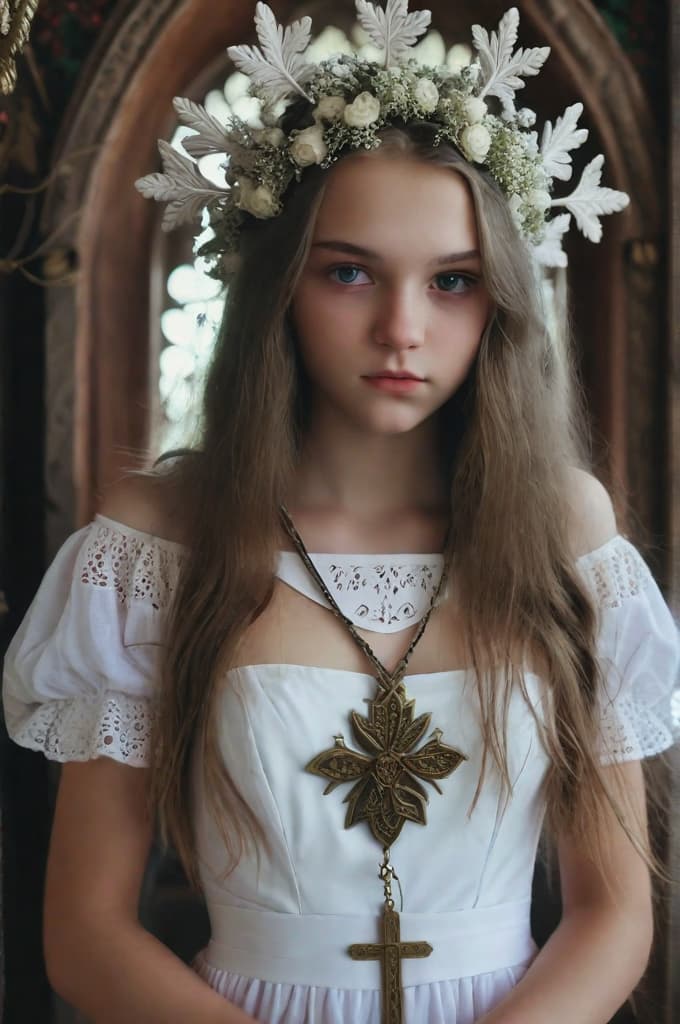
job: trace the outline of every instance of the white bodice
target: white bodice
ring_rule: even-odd
[[[218,708],[218,743],[231,775],[265,831],[267,846],[246,854],[226,879],[220,833],[210,815],[201,771],[194,772],[193,820],[213,939],[195,968],[217,990],[266,1024],[373,1024],[379,1020],[379,964],[354,964],[346,955],[347,943],[375,940],[381,894],[377,871],[380,849],[364,824],[345,830],[347,784],[323,796],[324,780],[303,770],[339,734],[356,749],[348,714],[376,692],[371,674],[285,663],[234,667],[223,677]],[[511,699],[507,738],[512,799],[504,806],[498,779],[490,769],[473,813],[469,812],[481,765],[482,748],[475,680],[469,669],[406,676],[408,694],[467,760],[430,792],[426,827],[407,823],[391,855],[404,891],[403,939],[437,939],[433,958],[408,962],[404,969],[407,1024],[471,1024],[518,981],[535,951],[529,930],[529,903],[533,866],[544,810],[541,786],[548,764],[531,707],[540,721],[547,697],[541,678],[525,673],[531,709],[517,691]],[[108,756],[135,766],[148,763],[167,618],[185,551],[182,547],[100,517],[64,543],[6,654],[3,697],[8,730],[15,741],[61,761]],[[644,561],[628,541],[619,535],[577,561],[596,607],[599,625],[597,654],[602,670],[600,755],[604,763],[654,755],[674,742],[672,702],[680,655],[676,625]],[[380,632],[398,631],[420,620],[429,605],[443,569],[440,555],[311,555],[343,612],[359,627]],[[283,552],[278,577],[313,600],[325,603],[295,554]]]

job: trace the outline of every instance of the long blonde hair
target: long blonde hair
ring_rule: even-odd
[[[381,151],[392,150],[451,169],[467,181],[476,209],[483,274],[494,308],[469,377],[441,414],[452,496],[449,540],[445,556],[462,595],[468,663],[475,668],[481,705],[484,757],[475,803],[490,769],[498,771],[508,795],[511,791],[505,736],[510,694],[518,686],[528,699],[516,647],[538,656],[550,697],[545,724],[539,723],[550,762],[545,785],[548,830],[555,835],[565,829],[579,833],[584,851],[601,863],[603,813],[626,800],[622,787],[615,793],[601,769],[597,753],[599,672],[596,656],[597,613],[575,565],[569,539],[565,498],[572,469],[587,464],[584,416],[567,350],[557,347],[546,331],[539,287],[499,187],[447,145],[433,146],[429,126],[415,124],[385,131]],[[312,167],[292,189],[280,217],[254,223],[243,233],[240,270],[229,291],[224,319],[205,389],[200,444],[170,469],[180,487],[186,536],[190,538],[170,621],[152,771],[151,797],[165,838],[173,843],[192,882],[199,884],[190,812],[193,755],[198,745],[213,812],[224,839],[227,869],[237,863],[247,845],[266,841],[261,828],[227,770],[218,750],[213,706],[241,636],[271,599],[280,534],[278,510],[288,491],[306,421],[305,385],[288,316],[289,304],[307,256],[327,173]]]

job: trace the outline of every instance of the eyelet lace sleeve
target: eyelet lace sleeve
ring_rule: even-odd
[[[617,536],[595,551],[579,559],[579,566],[596,603],[600,616],[599,653],[605,684],[601,700],[601,759],[603,763],[628,761],[655,755],[668,748],[678,739],[680,722],[679,685],[680,642],[677,626],[648,567],[635,547],[622,536]]]
[[[8,650],[4,668],[3,699],[7,729],[14,741],[58,761],[83,761],[102,756],[140,767],[148,762],[165,622],[176,586],[182,552],[181,547],[99,516],[92,524],[71,536],[59,551]]]

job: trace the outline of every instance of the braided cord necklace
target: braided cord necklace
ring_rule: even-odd
[[[428,782],[441,794],[437,781],[448,777],[466,758],[461,752],[443,742],[441,729],[435,728],[425,744],[417,748],[430,727],[431,713],[415,716],[415,701],[408,698],[403,680],[411,655],[422,636],[445,585],[447,573],[445,567],[425,615],[395,670],[391,674],[340,608],[314,564],[286,508],[280,507],[281,522],[308,572],[323,594],[333,613],[344,625],[375,670],[378,687],[375,696],[368,701],[368,718],[352,710],[349,714],[353,735],[360,752],[347,747],[343,735],[336,735],[334,746],[318,754],[305,766],[305,770],[328,780],[324,796],[343,783],[354,783],[344,801],[348,804],[345,829],[365,821],[382,848],[383,858],[379,865],[379,877],[383,884],[383,942],[350,945],[347,952],[355,960],[377,960],[381,962],[382,985],[382,1024],[403,1024],[401,963],[404,958],[422,958],[431,955],[432,947],[428,942],[401,942],[400,923],[392,892],[392,881],[399,879],[391,863],[391,848],[407,820],[426,826],[427,791],[421,782]]]

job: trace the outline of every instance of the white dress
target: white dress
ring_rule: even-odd
[[[380,1017],[380,963],[352,961],[346,951],[351,943],[378,942],[382,893],[376,874],[381,851],[366,827],[344,827],[346,785],[323,797],[324,782],[302,769],[341,732],[353,747],[348,715],[376,691],[373,675],[314,667],[267,664],[231,669],[222,698],[219,731],[222,753],[243,794],[265,827],[270,849],[244,859],[226,880],[220,877],[223,852],[196,774],[194,820],[206,901],[211,923],[211,940],[193,966],[210,985],[264,1024],[378,1024]],[[465,669],[405,677],[409,694],[467,759],[429,800],[427,828],[406,825],[392,853],[404,889],[401,940],[428,940],[434,949],[430,958],[403,960],[404,1012],[406,1024],[471,1024],[501,1000],[523,975],[536,953],[529,923],[532,874],[544,809],[540,789],[547,763],[533,716],[519,694],[512,700],[508,733],[513,798],[503,811],[498,784],[489,775],[474,813],[467,815],[479,772],[481,749],[473,683]],[[59,761],[84,760],[103,755],[137,766],[147,761],[165,622],[184,548],[99,516],[61,548],[7,653],[3,700],[8,729],[15,741]],[[602,760],[631,760],[656,754],[673,743],[672,701],[680,657],[675,623],[644,561],[628,541],[619,535],[577,562],[600,610],[599,654],[606,673],[608,695],[602,700]],[[439,578],[442,556],[311,556],[343,611],[361,627],[378,631],[399,630],[421,618]],[[278,576],[316,601],[324,602],[294,554],[282,554]],[[541,680],[530,672],[526,687],[540,715]]]

